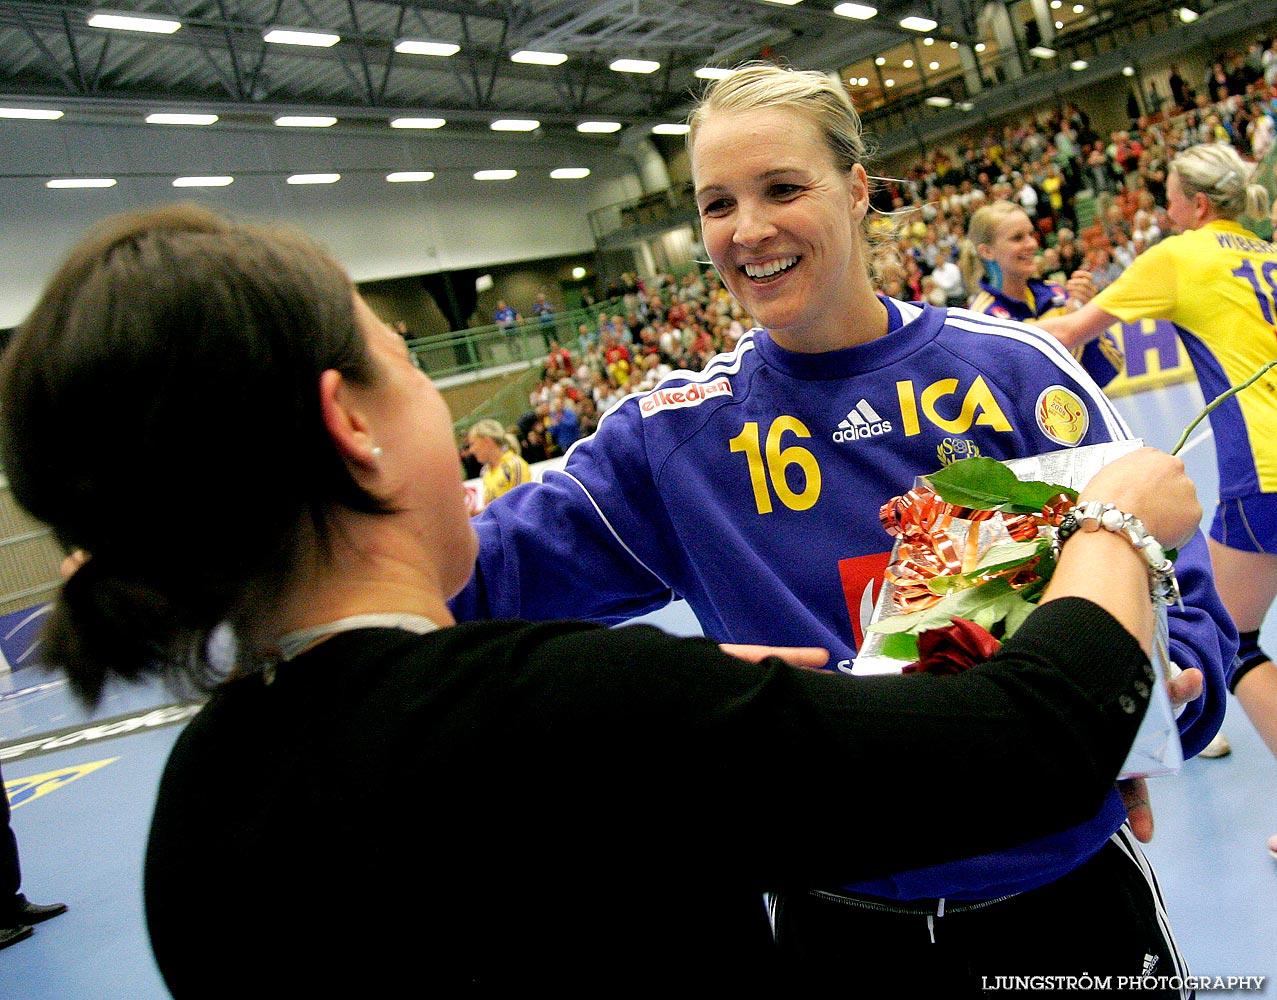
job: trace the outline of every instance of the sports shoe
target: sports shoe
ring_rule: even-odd
[[[1231,747],[1227,738],[1221,730],[1215,736],[1208,745],[1201,750],[1197,756],[1210,759],[1220,758],[1231,754]]]
[[[1270,854],[1274,859],[1277,859],[1277,834],[1272,835],[1267,842],[1267,847]]]

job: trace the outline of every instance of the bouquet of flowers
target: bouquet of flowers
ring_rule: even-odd
[[[1143,444],[1132,439],[1072,449],[1002,463],[986,458],[964,459],[915,482],[914,489],[885,503],[880,513],[885,529],[897,539],[865,640],[852,668],[855,674],[914,672],[957,673],[990,658],[1031,612],[1055,569],[1051,533],[1077,498],[1078,492],[1104,464]],[[1179,770],[1183,759],[1175,717],[1164,685],[1157,685],[1135,742],[1119,777],[1139,777]],[[1155,601],[1156,625],[1151,659],[1165,679],[1180,673],[1169,657],[1169,631],[1164,604]],[[1226,400],[1249,387],[1277,365],[1271,360],[1242,382],[1219,394],[1185,429],[1169,454],[1177,454],[1198,424]]]
[[[913,672],[956,673],[988,659],[1031,613],[1055,568],[1051,531],[1075,503],[1079,489],[1107,462],[1142,445],[1137,439],[1064,450],[1003,463],[987,458],[964,459],[915,482],[913,489],[884,503],[880,515],[885,529],[896,539],[865,641],[852,669],[857,674]],[[1122,771],[1123,778],[1176,771],[1183,761],[1174,715],[1164,685],[1158,685],[1135,745]],[[1169,659],[1169,633],[1164,606],[1159,606],[1152,660],[1165,678],[1178,672]]]

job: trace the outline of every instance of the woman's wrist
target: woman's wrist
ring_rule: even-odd
[[[1182,603],[1173,564],[1160,543],[1139,518],[1110,503],[1096,500],[1087,500],[1079,503],[1066,513],[1059,526],[1054,529],[1052,547],[1057,560],[1065,542],[1079,532],[1086,533],[1105,531],[1124,539],[1143,559],[1147,567],[1150,597],[1157,603],[1166,604]]]

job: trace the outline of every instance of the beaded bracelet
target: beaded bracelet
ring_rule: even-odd
[[[1155,537],[1150,534],[1140,519],[1118,509],[1114,504],[1097,501],[1088,501],[1074,507],[1065,514],[1060,524],[1054,531],[1052,550],[1057,560],[1064,541],[1078,531],[1092,532],[1103,529],[1125,537],[1145,558],[1149,567],[1151,596],[1155,602],[1165,605],[1182,604],[1178,583],[1172,563]]]

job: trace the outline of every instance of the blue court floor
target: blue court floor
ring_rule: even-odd
[[[33,666],[0,677],[0,758],[22,856],[25,892],[36,902],[64,901],[70,912],[36,928],[34,937],[0,952],[0,1000],[158,1000],[167,996],[149,953],[140,905],[141,859],[154,791],[167,754],[190,712],[156,688],[113,688],[99,711],[89,719],[72,702],[62,681]],[[1232,755],[1218,760],[1190,760],[1179,774],[1149,780],[1156,820],[1155,840],[1146,849],[1160,876],[1178,941],[1196,975],[1277,977],[1277,864],[1264,849],[1266,837],[1277,829],[1277,765],[1234,700],[1223,728],[1233,746]],[[1133,430],[1151,444],[1168,449],[1203,403],[1195,382],[1146,392],[1117,401]],[[1213,444],[1207,431],[1198,434],[1183,453],[1209,518],[1216,491]],[[245,899],[244,923],[226,933],[271,933],[267,921],[288,919],[287,900]],[[674,632],[695,633],[700,628],[684,606],[676,605],[648,618]],[[1269,614],[1265,633],[1277,636],[1277,614]],[[1277,986],[1267,982],[1262,994],[1277,997]],[[317,942],[316,961],[322,961],[324,942]],[[334,913],[335,928],[349,915]]]

